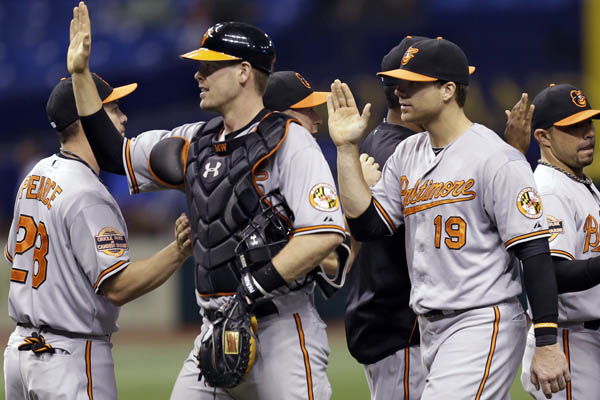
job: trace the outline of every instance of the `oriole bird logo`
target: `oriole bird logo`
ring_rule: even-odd
[[[417,48],[413,48],[412,46],[410,47],[409,47],[403,56],[401,63],[402,66],[406,65],[413,57],[414,59],[414,55],[419,52],[419,49]]]
[[[572,90],[570,93],[571,98],[574,104],[579,107],[586,107],[587,105],[587,101],[585,95],[579,90]]]

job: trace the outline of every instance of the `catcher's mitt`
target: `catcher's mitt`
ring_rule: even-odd
[[[216,317],[202,339],[197,356],[200,373],[199,378],[204,377],[204,382],[213,387],[232,388],[240,384],[243,379],[248,375],[255,361],[257,348],[257,321],[255,317],[248,313],[244,304],[244,300],[235,295],[229,302],[225,304],[215,313]]]

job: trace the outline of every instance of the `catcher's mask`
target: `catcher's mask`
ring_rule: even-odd
[[[235,249],[236,263],[241,272],[247,268],[254,269],[263,265],[274,257],[285,245],[288,241],[291,233],[291,221],[293,221],[293,214],[279,192],[272,192],[260,198],[261,212],[252,219],[237,235],[239,241]]]

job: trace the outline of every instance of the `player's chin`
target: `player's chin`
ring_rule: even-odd
[[[201,109],[207,111],[215,111],[214,106],[206,99],[201,99],[200,103],[199,104]]]
[[[580,151],[578,157],[579,164],[583,167],[585,167],[593,163],[594,153],[593,155],[593,150],[591,151]]]
[[[413,113],[412,110],[407,110],[403,109],[401,114],[401,118],[404,122],[413,123],[419,122],[419,120],[418,116]]]

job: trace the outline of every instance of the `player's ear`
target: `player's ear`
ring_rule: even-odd
[[[251,64],[246,61],[244,61],[239,64],[238,75],[239,83],[243,85],[247,83],[249,80],[252,73],[252,68]]]
[[[456,92],[456,85],[454,82],[450,81],[443,84],[441,88],[441,92],[442,100],[446,103],[450,101]]]
[[[536,129],[534,132],[534,136],[540,145],[540,147],[550,147],[550,138],[551,130],[541,129]]]

